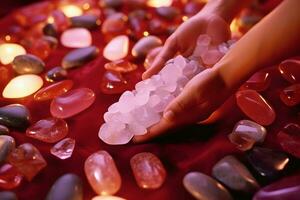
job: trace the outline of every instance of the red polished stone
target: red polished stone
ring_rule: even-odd
[[[73,87],[73,81],[71,80],[64,80],[50,85],[39,90],[34,96],[34,100],[39,101],[43,101],[52,99],[67,92],[68,91]]]
[[[116,72],[108,71],[104,73],[100,86],[101,92],[103,92],[105,94],[119,94],[129,89],[129,85],[128,83],[122,75],[122,74]]]
[[[250,89],[258,91],[263,91],[267,89],[270,85],[271,81],[270,74],[267,72],[265,72],[261,71],[256,73],[248,80],[242,85],[242,89]]]
[[[9,156],[7,161],[17,169],[21,174],[25,176],[28,181],[31,181],[42,169],[46,167],[47,164],[43,157],[37,148],[32,145],[32,144],[28,143],[24,143],[13,150]]]
[[[278,132],[277,139],[284,151],[285,151],[299,158],[300,158],[300,127],[298,124],[290,123],[291,124],[287,124],[279,133]]]
[[[123,73],[125,73],[133,71],[137,69],[137,65],[126,60],[116,60],[118,61],[109,62],[111,63],[106,63],[104,66],[105,69],[107,70]]]
[[[233,133],[232,133],[228,135],[228,137],[231,143],[233,143],[236,147],[237,148],[242,151],[246,151],[252,148],[255,143],[255,140],[246,135],[237,134]]]
[[[0,168],[0,188],[5,189],[11,189],[15,188],[19,186],[23,178],[23,177],[16,169],[16,168],[9,164],[3,164]]]
[[[71,157],[74,149],[75,147],[75,140],[71,138],[65,138],[53,146],[50,151],[52,155],[56,156],[58,158],[63,160]]]
[[[300,81],[300,61],[299,57],[298,59],[294,58],[296,59],[288,59],[280,63],[278,68],[281,74],[285,79],[291,83],[299,83]]]
[[[53,99],[51,103],[50,110],[51,114],[55,117],[60,118],[68,118],[73,116],[85,110],[93,104],[95,100],[95,95],[93,91],[91,89],[87,88],[79,88],[74,90],[68,91],[68,92]]]
[[[31,38],[27,38],[20,43],[25,46],[29,53],[33,54],[33,55],[37,56],[42,59],[43,59],[47,58],[52,50],[50,45],[49,42],[42,37],[41,38],[29,37]]]
[[[119,35],[126,32],[127,26],[127,20],[128,20],[127,16],[122,13],[117,13],[112,15],[111,15],[103,22],[101,31],[102,31],[103,34],[106,35],[114,36]]]
[[[147,21],[146,21],[149,17],[146,11],[142,10],[135,10],[129,14],[129,23],[131,30],[132,30],[135,37],[135,38],[139,39],[143,37],[144,31],[146,31],[148,26]]]
[[[238,91],[236,94],[236,98],[237,104],[244,114],[248,116],[248,117],[256,122],[261,125],[268,125],[272,124],[275,119],[276,115],[274,110],[269,104],[260,94],[253,90],[241,90],[243,91]]]
[[[137,154],[131,158],[130,163],[134,176],[139,187],[147,189],[154,189],[158,188],[164,183],[166,176],[166,172],[164,167],[160,160],[154,154],[146,152],[142,152],[142,153]]]
[[[281,91],[280,96],[281,100],[288,106],[294,106],[300,103],[300,84],[295,84],[286,88]]]
[[[37,122],[31,126],[26,130],[26,135],[29,137],[48,143],[53,143],[57,142],[65,137],[68,133],[68,126],[66,122],[62,119],[54,118],[46,118],[48,119],[43,119]]]

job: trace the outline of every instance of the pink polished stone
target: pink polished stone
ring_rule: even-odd
[[[5,189],[11,189],[15,188],[19,186],[23,178],[23,177],[16,169],[16,168],[9,164],[3,164],[0,168],[0,188]]]
[[[92,36],[90,32],[90,31],[85,28],[71,28],[73,29],[69,29],[63,32],[61,36],[61,42],[63,46],[71,48],[82,48],[90,46],[92,43]]]
[[[46,118],[48,119],[43,119],[37,122],[31,126],[26,130],[26,135],[29,137],[48,143],[53,143],[57,142],[65,137],[68,133],[68,126],[66,122],[62,119],[54,118]]]
[[[128,17],[122,13],[117,13],[111,15],[103,22],[101,32],[105,35],[115,36],[118,35],[125,33],[127,28],[127,23]]]
[[[122,74],[116,72],[108,71],[104,73],[101,83],[100,88],[102,93],[103,92],[105,94],[119,94],[129,89],[129,87],[128,83],[122,75]]]
[[[268,103],[260,94],[253,90],[241,90],[243,91],[238,91],[236,94],[236,100],[239,107],[243,112],[243,113],[256,122],[261,125],[268,125],[272,124],[275,119],[276,115],[274,110]]]
[[[147,189],[154,189],[158,188],[164,183],[166,176],[166,172],[164,167],[160,160],[154,154],[146,152],[142,152],[142,153],[137,154],[131,158],[130,163],[134,176],[139,187]]]
[[[15,167],[20,173],[26,177],[28,181],[31,181],[42,169],[46,167],[47,164],[43,157],[37,148],[32,145],[32,144],[28,143],[24,143],[17,148],[12,151],[8,158],[8,162]]]
[[[106,151],[98,151],[87,158],[85,162],[84,169],[87,178],[90,184],[95,192],[100,195],[110,195],[114,194],[120,189],[121,185],[121,178],[117,168],[113,159]]]
[[[218,50],[216,49],[212,49],[210,50],[209,50],[202,54],[201,57],[202,60],[205,65],[212,66],[218,62],[218,61],[225,55]]]
[[[147,55],[145,59],[144,64],[145,69],[149,69],[151,66],[156,57],[162,49],[163,47],[161,46],[159,47],[157,47],[151,50]]]
[[[299,58],[297,59],[288,59],[280,63],[279,67],[278,67],[281,74],[285,79],[291,83],[299,83],[300,81],[300,60]]]
[[[72,88],[74,83],[73,82],[72,80],[64,80],[50,85],[39,90],[34,96],[34,100],[39,101],[43,101],[52,99],[67,92],[68,91]]]
[[[50,151],[52,155],[53,155],[62,160],[69,158],[72,156],[73,151],[75,147],[75,140],[71,138],[65,138],[53,146]]]
[[[133,71],[137,69],[137,65],[128,61],[121,59],[123,60],[112,61],[114,62],[106,63],[104,66],[104,68],[107,70],[123,73],[125,73]]]
[[[278,132],[277,139],[283,149],[284,150],[289,153],[299,158],[300,158],[300,127],[298,124],[290,123],[291,124],[287,124],[279,133]]]
[[[237,148],[242,151],[246,151],[251,149],[255,143],[255,140],[246,135],[237,134],[233,133],[232,133],[228,135],[228,137],[231,143],[233,143],[236,147]]]
[[[281,100],[288,106],[294,106],[300,103],[300,84],[295,84],[286,88],[281,91],[280,96]]]
[[[50,108],[50,111],[53,116],[59,118],[68,118],[73,116],[83,111],[92,105],[95,100],[95,95],[93,91],[91,89],[87,88],[81,88],[73,90],[72,90],[60,96],[59,96],[52,100]]]
[[[256,73],[248,80],[243,84],[242,89],[250,89],[258,91],[263,91],[267,89],[270,85],[271,81],[270,74],[267,72],[261,71]]]

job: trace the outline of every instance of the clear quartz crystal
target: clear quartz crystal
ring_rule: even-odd
[[[104,122],[99,131],[99,138],[108,144],[115,145],[128,143],[134,135],[143,135],[147,133],[147,129],[160,121],[164,110],[173,99],[180,94],[189,80],[205,69],[204,67],[205,63],[202,63],[201,57],[206,54],[212,49],[219,55],[225,54],[229,49],[232,44],[226,43],[222,43],[217,47],[211,45],[211,38],[207,35],[200,35],[194,52],[188,59],[180,55],[173,58],[166,62],[164,68],[157,74],[148,79],[141,81],[135,85],[135,90],[131,91],[125,91],[120,97],[119,101],[111,105],[108,110],[104,115]],[[216,58],[210,60],[209,64],[214,65],[217,60]]]

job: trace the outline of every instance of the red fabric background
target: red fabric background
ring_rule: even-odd
[[[52,145],[41,142],[27,137],[22,132],[12,132],[11,135],[16,139],[17,145],[27,142],[31,143],[39,149],[49,165],[31,182],[24,181],[21,186],[14,190],[20,199],[31,199],[36,200],[44,198],[51,186],[58,177],[66,173],[74,173],[78,175],[82,178],[84,185],[84,193],[85,199],[89,199],[95,195],[88,183],[85,177],[83,169],[85,159],[91,154],[99,150],[105,150],[109,152],[114,159],[122,177],[122,186],[120,191],[116,195],[132,200],[144,199],[147,200],[158,200],[173,199],[171,200],[193,199],[184,189],[182,183],[182,178],[187,172],[196,170],[210,175],[212,166],[220,159],[226,155],[231,154],[241,155],[242,159],[244,154],[240,152],[228,141],[227,136],[231,131],[236,122],[247,117],[242,114],[233,101],[233,105],[230,112],[218,122],[211,125],[195,125],[178,130],[169,136],[165,136],[144,144],[129,144],[121,146],[110,146],[103,143],[98,137],[98,130],[103,121],[102,117],[108,106],[118,100],[118,95],[105,95],[100,92],[100,88],[101,77],[104,72],[103,65],[107,62],[101,55],[104,43],[100,34],[94,32],[93,37],[93,43],[99,47],[101,51],[97,59],[86,65],[77,69],[70,70],[69,77],[76,83],[74,88],[87,87],[93,90],[96,94],[96,101],[90,108],[79,114],[67,120],[70,129],[68,136],[76,139],[76,145],[72,158],[63,161],[58,159],[51,155],[49,151]],[[272,81],[271,87],[267,91],[262,94],[270,103],[274,107],[277,114],[276,120],[271,126],[267,127],[268,134],[264,145],[273,148],[280,148],[276,139],[276,134],[286,123],[291,122],[300,123],[299,107],[288,108],[279,100],[279,90],[289,85],[280,75],[276,66],[270,68]],[[144,190],[139,188],[136,184],[129,163],[130,158],[137,153],[146,151],[156,154],[161,159],[167,170],[168,175],[164,184],[160,189],[154,190]],[[18,101],[9,101],[2,99],[0,101],[0,106],[18,102],[27,106],[31,110],[33,122],[50,116],[49,107],[50,102],[34,102],[31,97]],[[60,65],[62,57],[70,50],[60,46],[57,50],[51,54],[46,61],[47,65],[47,69]],[[138,72],[128,75],[133,83],[138,81],[143,68],[141,65]],[[0,21],[0,28],[3,29],[12,22],[10,17],[6,17]],[[240,200],[240,195],[236,197]]]

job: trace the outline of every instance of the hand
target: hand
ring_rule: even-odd
[[[159,72],[164,65],[166,61],[173,57],[178,52],[184,56],[187,57],[192,54],[196,44],[197,39],[200,34],[208,34],[212,38],[212,42],[216,45],[228,40],[230,37],[230,31],[229,26],[219,15],[213,14],[208,14],[204,11],[201,12],[188,20],[178,27],[178,28],[166,41],[164,46],[155,59],[152,65],[143,75],[143,79],[146,79]]]
[[[228,89],[224,82],[223,78],[220,74],[219,71],[213,68],[210,68],[205,70],[193,78],[185,87],[181,94],[171,102],[165,110],[163,117],[160,122],[149,129],[147,134],[142,136],[136,136],[134,139],[135,142],[143,142],[159,135],[167,130],[176,128],[176,127],[201,121],[208,118],[230,95],[232,91]]]

